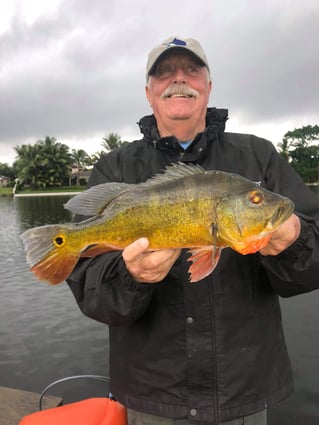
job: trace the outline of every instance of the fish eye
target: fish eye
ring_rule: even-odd
[[[65,241],[65,239],[63,235],[58,235],[54,238],[53,242],[56,247],[60,247],[64,245]]]
[[[250,192],[248,198],[250,203],[257,205],[258,205],[263,202],[264,198],[262,192],[255,190]]]

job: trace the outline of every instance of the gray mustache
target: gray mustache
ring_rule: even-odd
[[[161,98],[164,98],[176,95],[186,96],[193,97],[197,98],[200,94],[195,90],[189,87],[184,84],[174,84],[170,86],[162,93]]]

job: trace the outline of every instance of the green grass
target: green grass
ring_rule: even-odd
[[[11,196],[12,194],[12,188],[10,187],[0,187],[0,196]]]
[[[50,193],[77,192],[85,190],[85,186],[66,186],[64,187],[56,187],[44,189],[35,190],[31,190],[30,188],[24,190],[20,190],[16,193],[22,194],[43,193]],[[10,187],[0,187],[0,196],[12,196],[13,194],[13,189]]]
[[[42,189],[35,190],[28,188],[29,189],[20,190],[16,193],[26,194],[37,193],[48,193],[59,192],[57,193],[64,192],[77,192],[85,190],[85,186],[65,186],[63,187],[54,187]]]

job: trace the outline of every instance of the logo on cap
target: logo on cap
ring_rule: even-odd
[[[185,46],[188,44],[183,40],[177,39],[176,36],[173,40],[167,43],[163,43],[163,45],[167,47],[180,46]]]

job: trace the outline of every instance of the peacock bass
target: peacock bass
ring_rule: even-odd
[[[208,171],[197,165],[187,165],[179,163],[167,167],[163,174],[158,174],[143,183],[135,184],[112,182],[94,186],[70,199],[64,206],[73,213],[92,217],[79,223],[73,223],[41,226],[27,230],[21,236],[26,252],[27,263],[38,279],[56,285],[68,277],[76,265],[80,257],[92,257],[111,251],[122,250],[138,238],[145,237],[150,241],[149,250],[155,250],[175,248],[188,248],[190,255],[189,259],[191,263],[189,270],[191,282],[199,281],[211,273],[218,263],[222,248],[229,247],[243,255],[253,253],[267,245],[272,233],[293,213],[294,205],[289,199],[264,189],[257,183],[236,174],[213,170]]]

